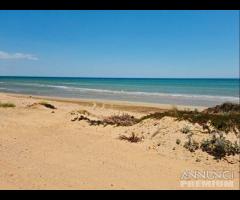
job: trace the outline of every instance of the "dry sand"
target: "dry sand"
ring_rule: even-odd
[[[85,121],[71,121],[75,115],[70,113],[79,110],[87,110],[92,118],[101,118],[115,114],[127,113],[139,117],[151,112],[169,109],[172,105],[142,104],[107,101],[79,100],[44,97],[35,97],[27,95],[21,95],[0,93],[0,102],[11,102],[15,104],[16,108],[0,108],[0,189],[197,189],[193,187],[180,187],[180,180],[182,173],[186,170],[223,170],[234,171],[234,187],[222,189],[239,189],[239,156],[229,157],[231,164],[225,160],[217,161],[211,156],[199,150],[191,153],[176,143],[176,139],[180,139],[183,144],[187,137],[179,131],[187,124],[192,130],[201,130],[201,127],[184,122],[176,122],[173,118],[166,117],[160,120],[147,120],[130,127],[98,126],[91,126]],[[128,135],[133,132],[145,139],[140,143],[131,143],[117,139],[120,135]],[[54,111],[41,105],[29,106],[34,103],[40,102],[42,100],[47,101],[58,108]],[[197,141],[207,136],[196,131],[194,136]],[[220,187],[210,188],[205,189],[221,189]],[[186,107],[177,106],[181,109],[186,109]],[[235,137],[229,134],[230,139]]]

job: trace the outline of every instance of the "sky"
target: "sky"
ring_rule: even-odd
[[[80,11],[0,11],[0,76],[47,76],[80,77],[125,77],[168,78],[226,78],[239,77],[239,11],[160,11],[109,11],[105,10],[99,11],[84,10]]]

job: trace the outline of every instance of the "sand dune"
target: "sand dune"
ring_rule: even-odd
[[[239,157],[228,158],[234,163],[231,164],[223,160],[217,161],[206,153],[199,151],[192,153],[176,144],[176,139],[186,140],[185,136],[178,131],[186,124],[194,129],[201,129],[200,127],[184,122],[176,122],[172,118],[166,117],[160,120],[148,120],[130,127],[98,126],[91,126],[85,121],[70,121],[74,116],[71,112],[79,110],[86,110],[92,118],[101,118],[115,114],[128,113],[138,118],[151,112],[169,109],[171,105],[138,104],[106,101],[75,100],[40,97],[30,97],[26,95],[5,94],[1,92],[0,101],[15,103],[16,108],[0,108],[0,189],[196,189],[191,187],[180,187],[181,174],[186,170],[223,170],[234,171],[234,187],[223,189],[239,189]],[[133,132],[145,139],[138,143],[131,143],[120,140],[118,138],[121,134],[129,135]],[[58,108],[53,110],[40,105],[29,106],[42,100],[47,101]],[[201,139],[205,134],[196,133],[194,137]],[[177,106],[182,110],[186,107]],[[218,187],[209,189],[222,189]]]

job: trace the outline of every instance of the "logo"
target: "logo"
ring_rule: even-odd
[[[183,172],[180,178],[180,186],[183,187],[234,187],[234,181],[233,183],[234,176],[234,172],[232,171],[227,170],[223,171],[207,170],[200,171],[198,170],[187,170]]]

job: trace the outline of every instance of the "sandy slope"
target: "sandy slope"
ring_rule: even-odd
[[[93,126],[89,126],[87,122],[81,121],[71,122],[72,117],[71,111],[83,109],[88,111],[94,115],[99,117],[108,116],[112,114],[129,113],[139,117],[145,113],[154,110],[153,107],[135,106],[122,104],[122,106],[110,103],[102,104],[90,102],[91,103],[80,103],[61,101],[47,101],[58,107],[54,112],[50,109],[41,106],[27,107],[33,103],[41,101],[32,97],[7,94],[0,94],[0,95],[0,101],[4,102],[8,101],[16,104],[16,108],[0,108],[0,189],[178,189],[182,189],[180,186],[180,178],[184,170],[233,170],[235,173],[235,189],[239,188],[238,178],[239,170],[239,162],[234,157],[235,164],[230,164],[225,161],[218,162],[209,156],[201,152],[192,154],[176,145],[175,140],[179,137],[184,140],[178,131],[182,125],[168,118],[165,119],[161,122],[150,120],[132,127]],[[142,142],[134,144],[119,140],[118,137],[121,134],[130,134],[132,131],[144,135],[146,139]],[[157,131],[154,129],[158,129],[160,133],[154,136],[155,140],[151,136]],[[196,162],[196,156],[201,158],[201,162]]]

